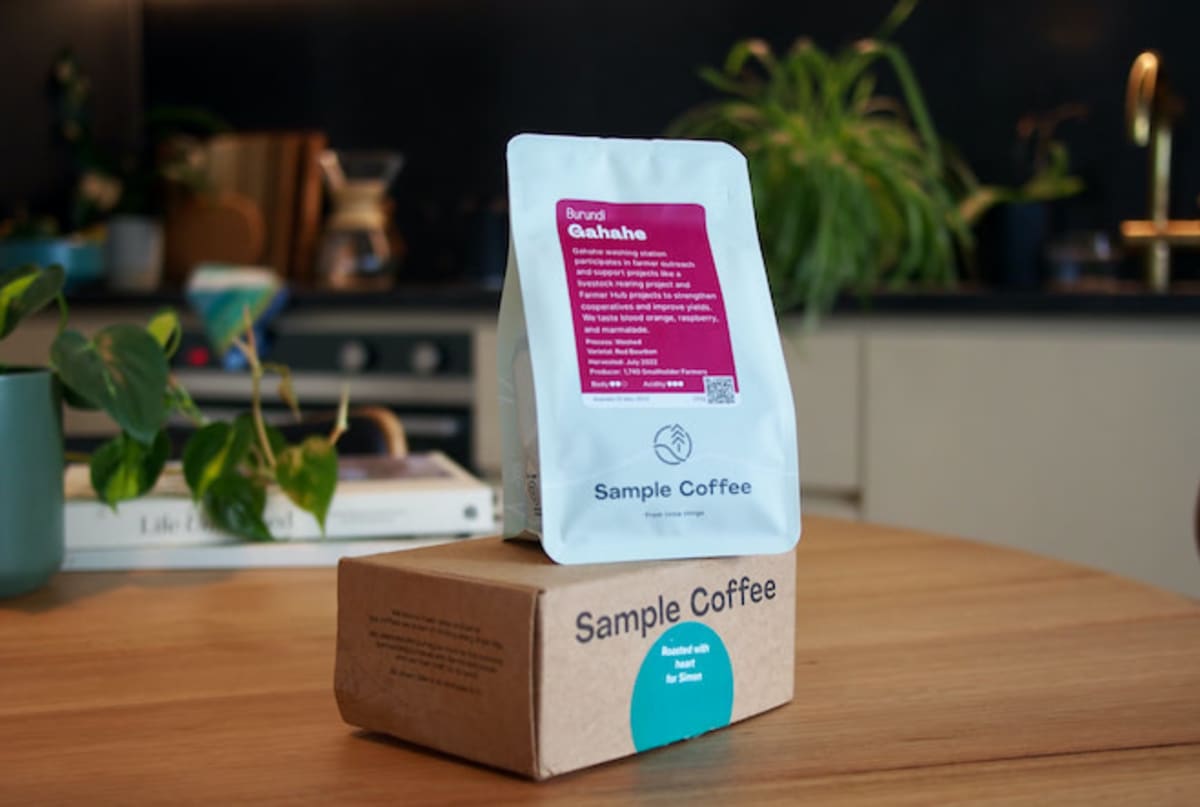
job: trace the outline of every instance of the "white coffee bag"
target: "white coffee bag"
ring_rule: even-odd
[[[757,236],[746,161],[734,148],[721,143],[518,135],[508,145],[511,244],[500,312],[498,353],[503,441],[504,535],[538,539],[557,562],[570,563],[784,552],[799,540],[800,514],[794,408]]]

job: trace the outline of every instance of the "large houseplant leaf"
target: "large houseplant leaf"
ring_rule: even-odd
[[[337,452],[326,438],[311,435],[299,445],[289,447],[277,456],[276,476],[281,488],[295,504],[315,516],[323,532],[326,517],[337,483]]]
[[[32,264],[0,272],[0,340],[10,334],[23,318],[38,311],[61,294],[66,274],[61,266],[53,265],[44,269]]]
[[[215,526],[232,534],[252,541],[267,542],[274,540],[263,518],[267,494],[262,483],[236,473],[230,473],[217,478],[207,489],[202,500],[205,513]]]
[[[231,424],[219,422],[209,424],[197,430],[189,439],[184,449],[182,458],[183,470],[188,486],[196,500],[201,500],[209,488],[218,478],[234,472],[246,458],[254,439],[253,427],[248,418],[239,417]]]
[[[92,340],[73,330],[64,331],[56,339],[51,348],[51,364],[65,386],[85,401],[106,412],[125,431],[141,443],[149,446],[165,422],[167,411],[166,398],[169,370],[166,358],[160,345],[145,329],[125,323],[103,328]]]
[[[169,451],[169,442],[165,432],[160,431],[149,446],[134,440],[126,434],[121,434],[104,444],[93,453],[90,462],[90,473],[92,485],[99,499],[113,507],[119,502],[139,497],[153,488],[164,467]]]
[[[153,316],[147,326],[148,331],[160,345],[166,357],[170,359],[179,348],[182,337],[182,327],[177,313],[173,309],[167,308],[159,311]]]

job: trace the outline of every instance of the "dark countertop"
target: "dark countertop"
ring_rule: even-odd
[[[844,299],[835,307],[835,312],[863,315],[932,316],[1022,316],[1055,317],[1095,316],[1136,317],[1148,316],[1200,317],[1200,293],[1192,292],[1157,295],[1144,293],[1022,292],[977,291],[940,293],[909,293],[881,294],[867,300]]]
[[[1192,290],[1162,295],[1139,293],[1060,293],[970,291],[924,293],[884,293],[865,300],[852,297],[843,298],[835,308],[835,314],[905,316],[1029,316],[1200,317],[1200,292]],[[390,291],[365,293],[293,292],[289,306],[290,310],[347,309],[379,309],[443,311],[466,314],[496,312],[499,303],[500,291],[476,286],[402,286]],[[120,294],[103,291],[72,294],[69,299],[71,306],[78,309],[184,306],[181,293],[167,291],[151,294]]]

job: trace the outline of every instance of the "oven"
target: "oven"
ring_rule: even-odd
[[[335,411],[344,385],[349,384],[351,405],[379,405],[391,409],[402,419],[411,451],[440,450],[467,468],[473,468],[473,436],[474,364],[472,331],[468,325],[434,317],[343,309],[326,313],[286,312],[268,332],[261,351],[264,360],[289,366],[296,394],[304,414]],[[176,375],[204,414],[225,419],[248,409],[251,381],[246,371],[225,369],[198,328],[185,327],[182,343],[173,361]],[[264,410],[269,420],[284,421],[292,417],[270,378],[263,386]]]

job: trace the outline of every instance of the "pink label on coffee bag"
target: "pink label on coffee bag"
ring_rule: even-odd
[[[705,210],[698,204],[635,204],[561,199],[557,205],[557,224],[566,270],[582,390],[586,402],[605,405],[620,404],[700,405],[737,403],[738,384],[721,288],[706,231]]]

